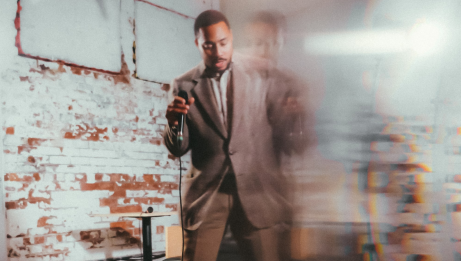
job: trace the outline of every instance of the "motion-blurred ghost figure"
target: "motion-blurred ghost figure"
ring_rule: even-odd
[[[246,49],[245,51],[250,55],[268,59],[277,65],[279,54],[283,47],[285,40],[287,23],[284,15],[276,11],[262,11],[253,15],[249,20],[244,29]]]
[[[291,119],[286,126],[293,135],[290,141],[283,140],[278,142],[284,142],[309,141],[299,144],[307,144],[307,148],[303,147],[296,151],[296,146],[292,146],[296,153],[289,152],[282,155],[281,163],[283,172],[291,182],[292,194],[290,200],[294,207],[293,223],[300,226],[306,222],[328,222],[361,221],[361,216],[358,212],[364,196],[358,192],[356,174],[347,175],[341,162],[326,158],[318,149],[319,144],[315,127],[316,122],[315,113],[323,97],[317,90],[305,80],[309,75],[300,76],[294,73],[294,68],[286,67],[279,62],[288,36],[287,18],[279,11],[257,11],[247,21],[243,30],[245,42],[243,50],[247,55],[269,60],[277,69],[273,73],[279,75],[278,80],[283,81],[280,86],[286,85],[297,91],[289,97],[285,97],[289,103],[291,97],[296,97],[296,101],[306,108],[302,118]],[[323,88],[317,85],[315,88]],[[279,144],[280,149],[284,147]],[[298,130],[303,130],[301,134]]]
[[[290,140],[279,140],[275,141],[276,151],[280,152],[277,147],[284,147],[282,143],[290,143],[295,145],[289,146],[298,154],[304,150],[309,143],[307,140],[313,137],[312,133],[305,132],[309,129],[310,122],[307,120],[310,119],[307,104],[307,98],[308,84],[303,81],[293,73],[290,69],[279,66],[278,61],[280,53],[283,48],[286,36],[287,24],[285,16],[281,12],[270,10],[272,11],[260,11],[253,14],[247,21],[244,27],[244,32],[245,45],[242,51],[250,56],[268,61],[274,69],[271,71],[273,78],[278,81],[277,86],[289,86],[292,91],[285,97],[280,97],[288,109],[305,113],[297,113],[297,118],[290,119],[286,119],[286,125],[282,128],[290,134]],[[289,156],[293,151],[285,151]]]

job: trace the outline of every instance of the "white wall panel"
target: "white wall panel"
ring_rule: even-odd
[[[120,23],[120,0],[81,0],[77,1],[67,0],[21,0],[22,9],[20,13],[21,25],[21,45],[25,54],[53,60],[60,60],[87,67],[117,72],[121,70]]]
[[[212,9],[219,10],[219,1],[215,0],[141,0],[143,1],[151,3],[168,9],[173,10],[179,13],[195,18],[203,11],[208,9]]]
[[[177,14],[140,1],[136,1],[135,13],[136,21],[136,60],[137,76],[142,79],[159,82],[168,83],[175,77],[183,73],[197,64],[200,60],[199,52],[195,46],[193,29],[194,19],[185,17]]]

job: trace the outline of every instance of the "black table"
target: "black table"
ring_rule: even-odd
[[[142,227],[143,249],[143,261],[152,261],[152,245],[151,238],[152,240],[151,231],[152,227],[151,226],[151,218],[154,217],[164,216],[177,215],[177,212],[156,212],[148,213],[134,212],[129,213],[122,213],[100,214],[94,214],[91,216],[106,217],[121,217],[138,218],[142,218]]]

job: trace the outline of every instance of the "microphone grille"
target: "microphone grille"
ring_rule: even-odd
[[[180,90],[178,94],[178,96],[185,99],[186,100],[186,104],[188,100],[188,95],[186,91],[182,90]]]

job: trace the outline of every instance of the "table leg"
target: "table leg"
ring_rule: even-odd
[[[151,233],[151,217],[143,217],[142,220],[142,227],[143,247],[143,261],[152,261],[152,245],[151,238],[152,240]]]

